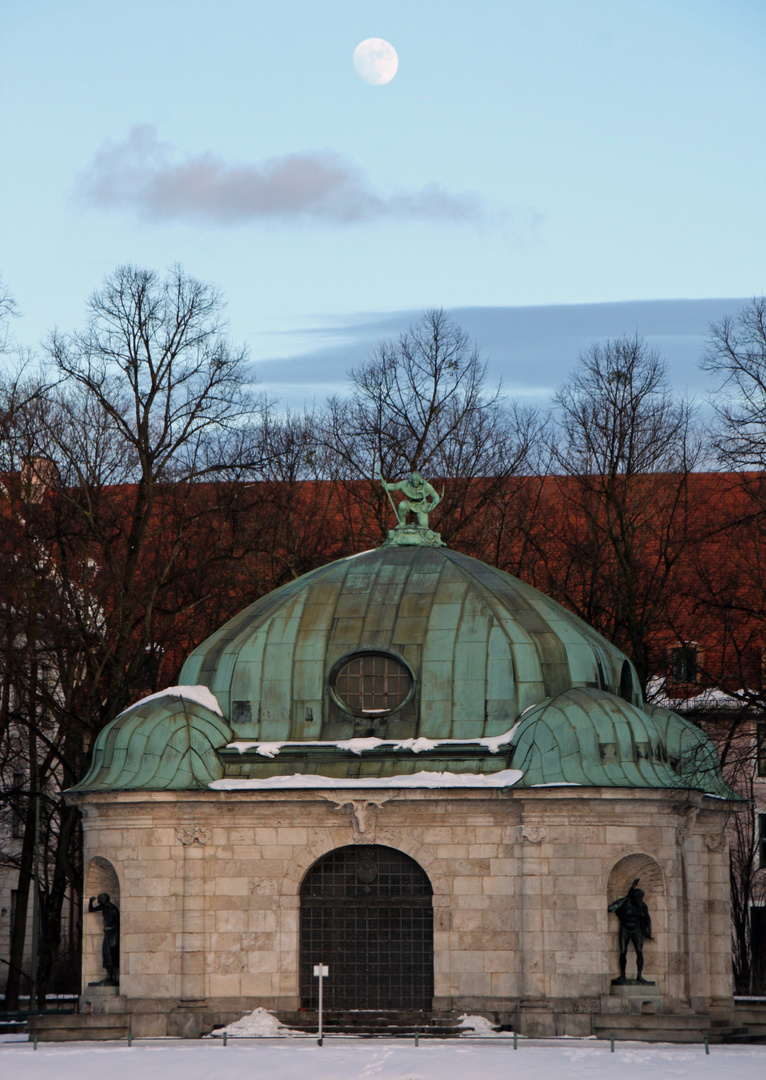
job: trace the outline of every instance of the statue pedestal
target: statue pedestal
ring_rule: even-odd
[[[634,980],[626,980],[626,983],[611,983],[609,994],[611,1008],[606,1011],[623,1012],[634,1014],[648,1014],[659,1013],[663,1011],[663,998],[654,982],[641,984]]]
[[[80,996],[79,1007],[80,1013],[94,1015],[120,1013],[125,1012],[127,999],[125,995],[121,995],[118,986],[87,986]]]
[[[175,1009],[168,1013],[167,1020],[167,1033],[171,1036],[183,1038],[198,1038],[210,1030],[210,1025],[205,1023],[205,1014],[207,1007],[207,998],[185,998],[179,1000]]]
[[[550,1006],[544,1002],[533,1001],[525,1001],[520,1004],[518,1016],[521,1030],[523,1034],[530,1037],[547,1038],[557,1035],[556,1024],[556,1017]]]
[[[445,546],[439,533],[429,529],[411,525],[404,526],[400,525],[393,529],[389,530],[387,544],[394,546],[425,546],[438,547]]]

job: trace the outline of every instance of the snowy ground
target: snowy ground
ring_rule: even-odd
[[[417,1049],[411,1040],[326,1040],[323,1048],[306,1039],[248,1039],[223,1041],[135,1041],[130,1049],[125,1043],[40,1044],[38,1050],[14,1037],[0,1036],[0,1076],[5,1080],[113,1080],[162,1080],[183,1076],[183,1080],[250,1080],[459,1080],[562,1080],[614,1080],[614,1076],[636,1075],[658,1080],[763,1080],[766,1075],[766,1046],[711,1047],[708,1057],[702,1045],[681,1046],[617,1043],[613,1055],[607,1042],[559,1040],[545,1044],[523,1040],[515,1052],[511,1042],[476,1039],[464,1041],[422,1041]]]

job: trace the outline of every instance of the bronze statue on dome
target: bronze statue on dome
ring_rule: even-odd
[[[424,479],[420,472],[413,469],[409,479],[394,483],[387,482],[378,468],[378,476],[386,492],[397,519],[397,526],[388,533],[388,543],[394,545],[412,545],[443,546],[440,535],[429,528],[428,518],[430,513],[442,500],[444,492],[440,495],[430,483]],[[396,505],[391,497],[391,491],[401,491],[405,497]],[[407,524],[408,515],[414,515],[416,524]]]

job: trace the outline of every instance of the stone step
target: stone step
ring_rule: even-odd
[[[750,1033],[747,1027],[741,1027],[716,1025],[710,1029],[708,1036],[710,1044],[720,1044],[735,1041],[747,1041],[750,1037]]]
[[[750,1007],[744,1008],[737,1005],[734,1011],[733,1019],[738,1023],[753,1024],[766,1024],[766,1007],[758,1008]]]
[[[329,1017],[323,1017],[324,1026],[331,1025],[338,1027],[356,1028],[379,1027],[409,1027],[420,1030],[431,1029],[451,1029],[457,1025],[456,1020],[440,1021],[411,1019],[375,1018],[347,1020]],[[303,1026],[315,1026],[318,1021],[318,1017],[314,1016],[298,1019],[292,1019],[288,1022],[290,1027]]]
[[[432,1014],[415,1011],[404,1012],[369,1010],[356,1010],[340,1011],[323,1012],[323,1032],[329,1034],[346,1034],[362,1036],[402,1036],[427,1035],[445,1038],[461,1035],[462,1031],[456,1014]],[[314,1034],[318,1028],[318,1015],[316,1011],[302,1011],[298,1013],[279,1013],[279,1020],[291,1029]]]
[[[130,1018],[125,1014],[70,1014],[70,1015],[30,1017],[28,1029],[31,1039],[35,1036],[42,1042],[97,1041],[126,1039],[130,1030]]]
[[[324,1009],[323,1014],[324,1018],[352,1023],[356,1022],[363,1023],[371,1021],[388,1021],[392,1022],[407,1021],[422,1023],[435,1022],[454,1022],[458,1015],[452,1012],[446,1013],[439,1013],[417,1010],[330,1010]],[[319,1010],[313,1009],[305,1009],[297,1012],[283,1012],[279,1015],[288,1016],[291,1020],[296,1020],[302,1017],[309,1018],[316,1018]]]
[[[616,1040],[624,1041],[628,1040],[652,1042],[702,1042],[709,1031],[710,1023],[709,1017],[692,1014],[666,1014],[615,1014],[608,1016],[596,1016],[593,1020],[593,1032],[599,1039],[608,1039],[613,1035]]]
[[[404,1027],[366,1028],[327,1027],[323,1025],[323,1035],[330,1036],[345,1036],[351,1038],[401,1038],[432,1038],[447,1039],[461,1037],[465,1032],[456,1029],[434,1030],[430,1029],[425,1031],[421,1029]],[[318,1028],[314,1026],[303,1029],[298,1028],[291,1029],[307,1035],[316,1035]]]
[[[436,1031],[450,1031],[459,1028],[455,1023],[443,1024],[435,1024],[398,1022],[370,1022],[349,1024],[340,1021],[323,1020],[323,1025],[325,1029],[347,1030],[351,1031],[376,1029],[387,1030]],[[304,1028],[312,1030],[317,1026],[318,1020],[307,1020],[289,1024],[293,1029]]]
[[[649,1029],[653,1027],[675,1027],[679,1029],[690,1027],[706,1031],[710,1026],[710,1018],[706,1015],[691,1013],[666,1013],[644,1014],[617,1013],[609,1016],[598,1015],[594,1017],[594,1026],[602,1027],[627,1028],[638,1026],[643,1026]]]
[[[52,1008],[41,1013],[27,1010],[4,1011],[0,1010],[0,1034],[26,1033],[29,1029],[28,1025],[31,1018],[38,1015],[56,1018],[75,1014],[75,1008]]]

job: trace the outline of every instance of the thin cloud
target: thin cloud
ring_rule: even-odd
[[[152,220],[178,219],[226,224],[255,220],[308,221],[351,224],[397,219],[477,223],[487,218],[486,204],[474,193],[453,194],[433,183],[417,190],[382,194],[375,191],[364,174],[355,164],[331,152],[308,152],[271,158],[253,165],[230,165],[207,153],[177,161],[170,143],[160,141],[153,125],[135,126],[124,141],[104,144],[78,182],[77,197],[87,206],[106,209],[131,209]]]

